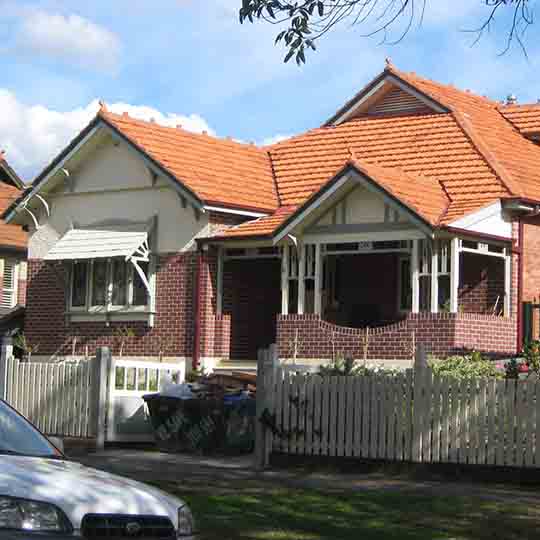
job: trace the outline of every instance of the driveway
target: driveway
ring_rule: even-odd
[[[471,496],[499,501],[537,505],[540,503],[540,493],[533,487],[521,487],[513,485],[487,484],[456,481],[428,481],[411,479],[404,476],[390,476],[379,473],[339,473],[332,471],[320,471],[306,470],[298,467],[287,469],[282,468],[261,472],[254,470],[252,456],[203,457],[194,455],[161,453],[156,451],[121,449],[111,449],[105,451],[78,456],[76,460],[86,465],[136,479],[141,481],[174,483],[180,485],[188,485],[193,488],[212,485],[216,493],[224,493],[241,489],[245,487],[278,487],[282,486],[322,490],[329,492],[384,490],[411,492],[421,495],[448,496]]]

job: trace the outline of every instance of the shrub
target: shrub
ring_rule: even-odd
[[[523,356],[528,369],[529,376],[533,374],[540,378],[540,340],[534,340],[527,343],[523,350]]]
[[[338,358],[335,360],[328,364],[322,365],[319,368],[318,374],[323,377],[338,376],[369,376],[377,374],[386,375],[393,375],[400,371],[398,370],[381,366],[355,365],[355,360],[349,357],[345,358]]]
[[[434,373],[443,376],[449,376],[461,379],[479,377],[486,377],[503,378],[504,375],[498,370],[494,362],[484,357],[478,351],[474,351],[470,354],[462,356],[457,355],[448,357],[442,360],[432,360],[430,363]]]

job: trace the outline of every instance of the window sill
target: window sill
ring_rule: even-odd
[[[147,307],[144,309],[119,309],[107,311],[102,310],[98,311],[75,311],[75,310],[68,312],[68,315],[70,322],[127,322],[129,321],[136,322],[142,321],[143,322],[151,323],[155,312],[150,311]]]

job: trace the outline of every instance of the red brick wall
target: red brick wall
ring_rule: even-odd
[[[459,302],[460,310],[466,313],[478,313],[493,314],[494,307],[497,302],[497,314],[502,313],[504,308],[504,295],[505,291],[504,274],[505,270],[504,259],[473,254],[465,252],[461,254]]]
[[[27,283],[26,279],[19,279],[18,283],[17,298],[17,303],[20,305],[25,305],[26,301],[26,297]]]
[[[531,301],[535,298],[540,299],[540,218],[536,217],[525,221],[523,226],[524,237],[522,242],[523,248],[523,301]]]
[[[422,313],[410,314],[406,320],[384,327],[369,330],[369,337],[367,343],[367,359],[377,360],[390,359],[407,359],[412,358],[416,343],[423,343],[429,353],[439,357],[443,357],[458,351],[475,349],[494,355],[512,354],[515,350],[516,342],[516,324],[514,319],[476,314],[439,314]],[[296,333],[298,330],[297,353],[298,358],[332,358],[334,352],[363,359],[366,343],[366,330],[340,327],[323,321],[317,315],[279,315],[278,320],[278,348],[281,357],[290,358],[293,354]]]
[[[126,340],[124,347],[124,355],[157,355],[161,351],[164,356],[191,356],[193,347],[195,252],[160,257],[156,278],[156,313],[154,326],[150,327],[144,322],[115,322],[108,326],[103,322],[89,322],[69,323],[65,316],[65,274],[62,264],[30,259],[28,266],[27,306],[25,324],[25,332],[31,343],[39,345],[38,355],[58,354],[71,354],[74,338],[76,338],[75,354],[85,354],[87,348],[91,355],[98,346],[109,346],[117,354],[120,343],[113,333],[120,327],[128,327],[133,329],[136,335]]]

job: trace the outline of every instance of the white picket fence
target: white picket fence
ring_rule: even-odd
[[[96,436],[96,418],[97,408],[95,359],[84,360],[77,362],[45,363],[23,362],[9,356],[5,361],[5,397],[7,402],[25,416],[44,433],[53,436],[89,438]]]
[[[521,381],[486,379],[461,380],[436,376],[427,366],[392,376],[384,375],[323,378],[315,374],[291,374],[270,359],[263,363],[263,373],[258,373],[258,417],[262,420],[257,439],[257,463],[265,467],[270,452],[312,456],[352,457],[365,459],[430,463],[445,463],[521,467],[540,467],[540,382],[530,379]]]

